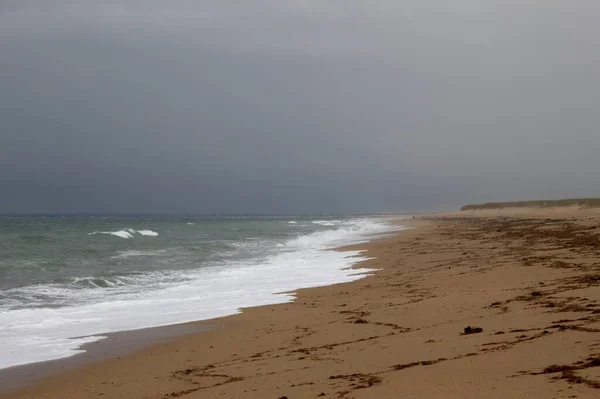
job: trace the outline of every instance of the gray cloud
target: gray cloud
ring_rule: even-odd
[[[272,0],[234,1],[142,1],[0,0],[0,212],[240,212],[279,213],[362,212],[439,209],[476,201],[600,195],[600,139],[597,108],[600,99],[599,4],[590,0],[567,4],[558,0],[425,2],[406,1],[350,2],[342,0],[282,2]]]

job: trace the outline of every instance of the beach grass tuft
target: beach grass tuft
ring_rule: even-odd
[[[481,204],[472,204],[466,205],[461,208],[462,211],[471,210],[496,209],[509,208],[541,208],[564,207],[576,206],[581,207],[600,207],[600,198],[580,198],[578,199],[544,200],[528,201],[502,202],[492,202]]]

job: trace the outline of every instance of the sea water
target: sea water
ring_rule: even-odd
[[[83,344],[99,340],[106,333],[174,324],[235,314],[245,307],[289,302],[293,297],[292,290],[352,281],[363,277],[372,270],[349,268],[365,258],[357,251],[334,251],[335,247],[366,241],[399,228],[382,217],[296,218],[243,218],[67,216],[23,217],[0,217],[0,368],[66,357],[79,353]]]

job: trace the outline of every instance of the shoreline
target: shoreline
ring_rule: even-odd
[[[105,337],[99,340],[84,344],[78,349],[84,352],[67,357],[45,361],[37,362],[0,369],[0,396],[13,393],[34,386],[47,379],[52,378],[79,368],[109,360],[117,359],[156,346],[172,342],[189,335],[202,334],[211,330],[225,329],[229,318],[234,318],[249,309],[283,305],[288,303],[275,303],[271,304],[245,307],[240,308],[238,313],[225,316],[133,330],[119,331],[97,335]],[[366,242],[358,244],[345,245],[331,250],[345,252],[355,251],[366,252],[363,245],[393,236],[404,230],[405,224],[409,224],[409,219],[405,219],[401,216],[386,215],[391,225],[401,225],[402,229],[385,232]],[[342,284],[349,284],[366,278],[377,271],[365,271],[365,276],[358,280],[280,292],[276,294],[288,294],[294,296],[290,303],[296,300],[299,291],[317,289]],[[364,261],[359,261],[346,269],[362,269]],[[361,253],[353,256],[361,257]],[[399,223],[404,220],[408,223]]]
[[[69,357],[9,367],[4,369],[0,369],[0,395],[17,391],[34,385],[46,379],[77,369],[77,368],[107,360],[116,359],[159,344],[170,342],[187,335],[198,334],[219,327],[210,323],[211,319],[177,324],[103,334],[105,338],[82,345],[79,350],[85,351]]]
[[[374,274],[354,282],[298,290],[294,302],[244,309],[242,313],[209,321],[224,327],[187,335],[140,350],[117,359],[101,360],[43,380],[38,385],[0,396],[6,398],[161,398],[247,397],[252,398],[384,398],[407,397],[448,398],[480,397],[493,398],[595,398],[600,388],[600,302],[600,262],[600,211],[564,209],[558,210],[438,214],[407,222],[420,227],[402,231],[390,237],[357,246],[369,259],[357,267],[379,269]],[[480,334],[464,334],[466,326],[483,328]]]

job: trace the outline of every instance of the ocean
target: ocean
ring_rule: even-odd
[[[102,339],[106,333],[169,325],[236,314],[244,307],[290,302],[293,298],[292,290],[352,281],[364,277],[369,269],[349,269],[364,258],[358,251],[334,251],[335,247],[367,241],[401,228],[383,217],[344,217],[332,218],[294,217],[244,218],[68,216],[0,217],[0,368],[68,357],[81,352],[81,345]]]

